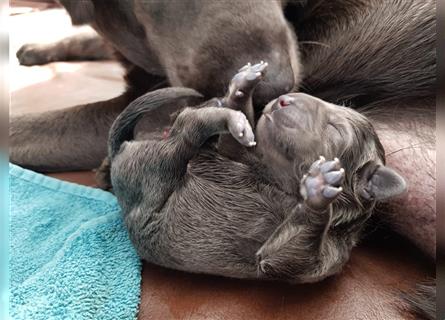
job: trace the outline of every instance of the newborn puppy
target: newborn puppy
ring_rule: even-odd
[[[147,94],[132,102],[116,120],[110,131],[109,152],[113,190],[119,201],[132,242],[143,259],[162,266],[191,272],[213,274],[239,278],[252,278],[282,280],[292,282],[314,282],[338,272],[347,261],[352,247],[359,241],[360,232],[370,215],[376,202],[399,194],[405,190],[405,183],[402,177],[384,165],[384,151],[369,121],[354,110],[331,104],[305,94],[295,93],[280,96],[265,107],[254,131],[251,109],[252,92],[264,74],[267,63],[244,66],[233,79],[225,98],[208,100],[196,108],[186,108],[177,117],[167,137],[162,140],[132,141],[134,127],[142,115],[164,105],[175,103],[186,97],[199,97],[198,93],[190,89],[180,88],[161,89]],[[221,153],[222,149],[231,151],[236,161]]]

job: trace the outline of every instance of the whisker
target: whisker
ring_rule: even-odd
[[[422,143],[418,143],[420,144],[415,144],[410,146],[404,147],[399,149],[386,154],[386,157],[393,155],[396,153],[404,150],[417,148],[421,147],[425,144]]]
[[[300,41],[299,44],[307,45],[305,44],[314,45],[318,45],[323,46],[327,48],[330,48],[330,45],[320,42],[316,41]]]

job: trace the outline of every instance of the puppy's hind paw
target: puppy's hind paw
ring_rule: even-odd
[[[246,117],[242,112],[238,111],[234,111],[230,110],[230,112],[227,126],[229,131],[236,140],[243,145],[248,147],[252,147],[256,145],[255,138],[253,131]]]

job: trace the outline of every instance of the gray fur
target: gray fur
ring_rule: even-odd
[[[372,212],[375,202],[360,196],[361,189],[370,182],[376,169],[383,166],[383,150],[371,125],[367,119],[351,109],[333,105],[304,94],[290,94],[285,97],[292,103],[280,109],[280,99],[272,101],[264,110],[254,131],[258,145],[252,150],[253,137],[247,118],[229,104],[222,108],[219,99],[210,100],[196,108],[187,108],[179,114],[171,129],[169,137],[163,140],[129,141],[122,143],[118,153],[116,146],[134,127],[134,119],[145,111],[151,111],[181,94],[185,89],[169,88],[149,93],[126,109],[112,127],[109,139],[112,186],[124,213],[124,219],[135,247],[143,259],[163,266],[191,272],[215,274],[231,277],[271,279],[295,282],[315,282],[338,272],[348,259],[351,250],[359,238],[360,232]],[[246,149],[239,161],[233,161],[219,154],[220,141],[215,145],[210,142],[212,137],[229,133]],[[312,164],[320,153],[329,158],[339,157],[340,161],[327,162],[323,159]],[[367,171],[362,169],[371,164],[375,170]],[[329,189],[337,191],[328,195],[324,192]],[[240,90],[247,92],[242,81]],[[344,170],[337,171],[341,162]],[[320,143],[327,139],[331,143]]]
[[[394,109],[394,102],[405,101],[398,114],[414,106],[419,97],[435,98],[436,81],[435,2],[431,0],[344,0],[270,1],[261,2],[229,1],[188,1],[187,15],[178,20],[178,14],[184,14],[165,1],[115,0],[61,0],[76,24],[89,23],[114,47],[127,71],[128,91],[120,98],[85,106],[79,106],[62,112],[13,118],[11,122],[11,161],[38,170],[90,169],[99,165],[106,152],[106,134],[113,121],[130,102],[147,91],[171,84],[195,88],[208,98],[222,94],[234,69],[246,61],[257,61],[268,58],[270,47],[284,53],[289,52],[290,64],[285,54],[279,56],[279,62],[273,64],[292,74],[277,81],[272,76],[270,82],[272,89],[258,91],[266,102],[284,92],[293,79],[295,88],[336,104],[344,102],[353,107],[373,106],[375,114]],[[348,231],[347,225],[342,220],[353,221],[362,211],[355,208],[353,200],[350,207],[342,206],[342,217],[333,223]],[[207,167],[205,178],[224,177],[238,185],[240,172],[227,175]],[[414,130],[408,129],[406,119],[394,122],[402,123],[415,137],[418,116],[412,115],[407,121],[414,124]],[[224,157],[225,166],[218,167],[230,173],[231,165],[241,168],[237,162],[230,162]],[[358,154],[351,149],[342,156],[346,159],[354,159]],[[299,37],[289,41],[278,41],[295,32]],[[267,41],[263,46],[256,46],[262,41],[249,41],[251,34],[255,40],[261,37]],[[425,105],[415,109],[417,114],[427,111]],[[373,170],[378,167],[378,162],[369,164],[368,168]],[[352,185],[351,175],[347,175],[346,184]],[[352,228],[361,228],[361,223],[351,223]],[[219,156],[207,163],[219,163]],[[259,112],[264,107],[256,99]],[[282,18],[283,11],[292,27]],[[325,130],[338,130],[328,125]],[[157,19],[151,19],[150,12],[156,15]],[[245,241],[240,250],[248,247]],[[183,48],[179,54],[174,48]],[[239,194],[249,191],[241,188]],[[281,74],[279,69],[271,74]],[[203,194],[200,200],[208,200]],[[361,144],[368,145],[364,138]]]
[[[226,85],[239,66],[248,61],[268,60],[272,64],[268,76],[254,95],[258,107],[282,93],[290,91],[299,81],[299,57],[294,34],[285,21],[280,3],[273,1],[199,1],[191,2],[173,1],[111,0],[107,1],[93,0],[61,0],[62,4],[67,8],[75,23],[90,23],[117,52],[129,74],[139,74],[128,81],[128,90],[120,98],[93,104],[95,111],[91,111],[91,105],[84,105],[54,113],[11,118],[10,140],[11,144],[11,162],[42,171],[61,171],[77,169],[91,169],[97,167],[106,155],[106,134],[117,115],[134,99],[156,86],[174,85],[194,88],[208,98],[223,94]],[[92,130],[83,130],[86,126]],[[181,11],[181,16],[176,15]]]
[[[294,26],[300,42],[301,57],[304,73],[301,90],[333,103],[348,102],[349,105],[361,106],[366,105],[381,105],[393,101],[435,96],[436,88],[436,31],[435,0],[309,0],[303,10],[301,19],[294,18]]]

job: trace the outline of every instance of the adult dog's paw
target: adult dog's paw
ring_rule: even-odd
[[[310,168],[308,173],[303,178],[301,182],[300,191],[307,205],[312,208],[318,210],[326,208],[333,201],[337,198],[342,191],[341,185],[344,179],[345,173],[344,169],[341,168],[340,161],[336,158],[332,161],[326,161],[324,157],[320,156],[320,159],[314,162]]]
[[[21,65],[29,66],[38,65],[42,65],[50,62],[54,60],[50,52],[44,45],[40,44],[25,44],[17,51],[16,55]]]

